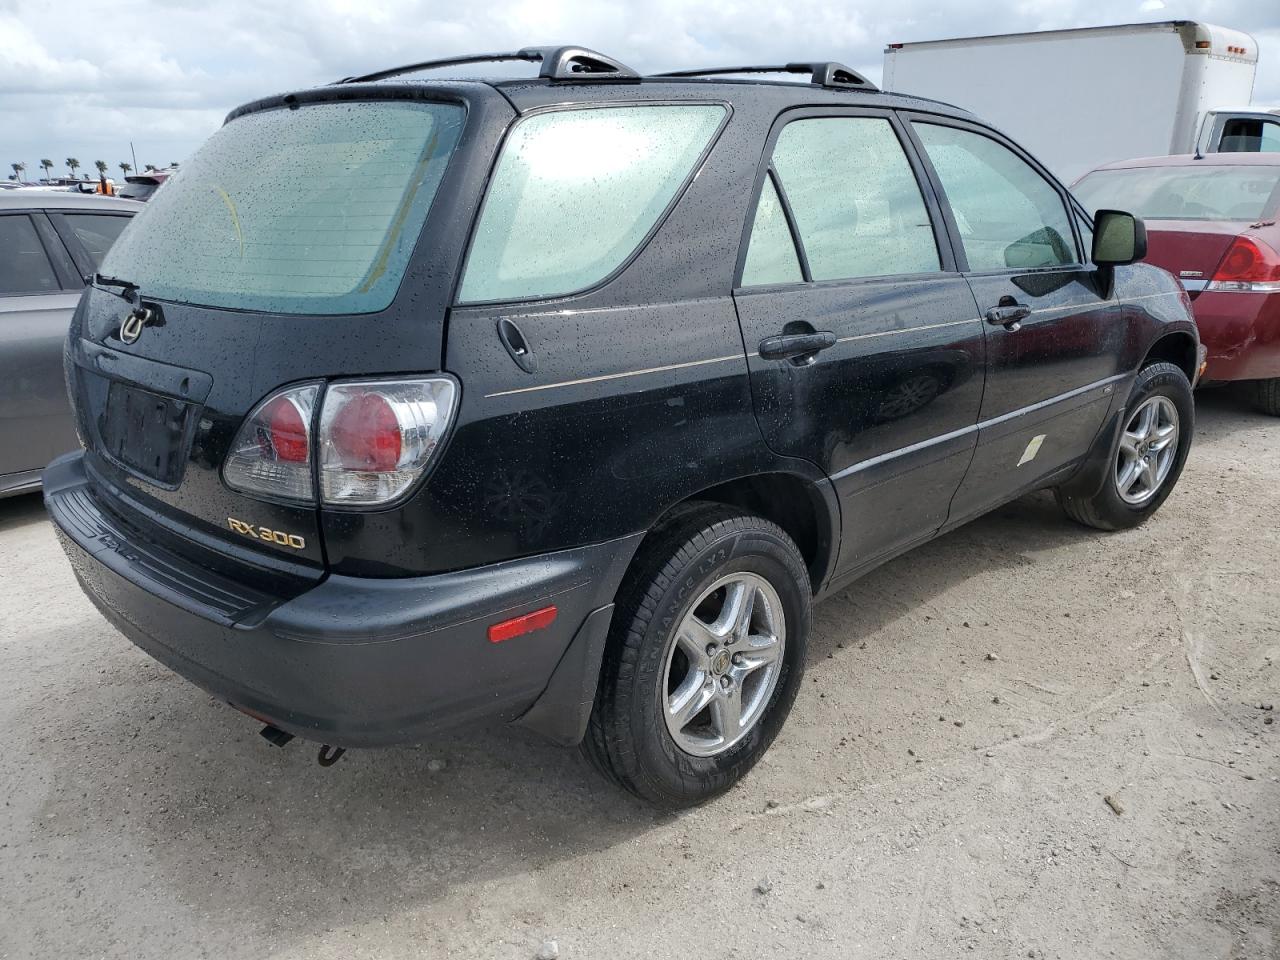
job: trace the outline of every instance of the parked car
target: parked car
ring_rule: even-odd
[[[1257,408],[1280,417],[1280,224],[1280,154],[1221,154],[1142,158],[1108,165],[1086,175],[1074,187],[1077,197],[1091,209],[1125,202],[1148,222],[1149,261],[1174,273],[1189,292],[1202,339],[1208,350],[1205,382],[1243,381]]]
[[[831,62],[754,69],[806,82],[729,81],[713,70],[645,77],[598,53],[569,47],[526,49],[497,58],[541,63],[536,79],[421,82],[408,73],[485,58],[411,65],[244,105],[157,195],[109,255],[72,323],[67,371],[86,450],[52,462],[45,476],[45,501],[82,586],[116,627],[156,658],[265,724],[268,739],[312,738],[328,764],[340,748],[409,742],[461,721],[500,717],[583,749],[608,778],[658,805],[694,804],[725,790],[756,762],[780,729],[801,684],[812,600],[843,589],[880,563],[1029,491],[1052,487],[1072,518],[1109,531],[1141,524],[1172,491],[1190,447],[1199,346],[1185,293],[1168,273],[1143,263],[1142,223],[1121,212],[1090,218],[1032,157],[969,114],[935,102],[882,94],[852,70]]]
[[[170,171],[157,171],[140,174],[129,175],[125,177],[125,184],[118,191],[118,196],[143,202],[149,200],[170,175]]]
[[[63,350],[71,317],[85,285],[85,278],[93,274],[106,251],[138,207],[130,202],[28,189],[0,193],[0,497],[39,489],[41,472],[51,458],[78,446],[62,368]]]

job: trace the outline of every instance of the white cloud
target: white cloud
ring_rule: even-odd
[[[226,112],[247,100],[383,67],[456,53],[508,49],[531,43],[576,42],[596,47],[645,71],[714,64],[836,58],[879,77],[883,46],[887,42],[1148,20],[1175,15],[1238,27],[1255,35],[1263,50],[1255,99],[1280,103],[1280,4],[1272,0],[1180,0],[1175,11],[1156,8],[1162,0],[982,0],[978,2],[831,0],[637,0],[625,5],[577,0],[474,0],[466,5],[410,0],[311,0],[306,4],[250,0],[73,0],[52,11],[46,0],[0,0],[0,137],[2,170],[12,161],[26,161],[32,170],[39,157],[126,160],[131,139],[143,164],[181,160],[218,126]]]

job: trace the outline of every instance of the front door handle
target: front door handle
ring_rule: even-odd
[[[1021,321],[1030,316],[1032,312],[1031,308],[1023,304],[1002,302],[999,306],[993,307],[986,312],[985,318],[988,323],[1002,326],[1011,332],[1016,332],[1021,326]]]
[[[808,360],[820,351],[835,345],[838,339],[832,331],[816,331],[808,333],[786,334],[765,338],[759,343],[758,354],[762,359],[771,360],[783,359],[800,360]]]

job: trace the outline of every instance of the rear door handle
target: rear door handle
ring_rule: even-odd
[[[809,333],[787,334],[765,338],[758,344],[758,355],[765,360],[788,359],[806,359],[836,344],[838,337],[831,331],[817,331]]]
[[[988,310],[985,315],[986,321],[991,324],[1003,326],[1011,332],[1016,332],[1021,326],[1021,321],[1030,316],[1032,312],[1031,308],[1022,304],[1013,303],[999,305]]]

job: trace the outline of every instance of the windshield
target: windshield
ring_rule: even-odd
[[[1096,171],[1083,178],[1072,190],[1090,213],[1102,209],[1124,210],[1146,219],[1212,220],[1258,220],[1273,207],[1272,197],[1280,183],[1280,166],[1231,166],[1206,164],[1193,166],[1150,167]]]
[[[227,123],[154,195],[106,256],[100,271],[136,282],[146,296],[208,306],[275,312],[327,314],[375,312],[389,306],[463,125],[464,109],[458,105],[375,101],[313,104],[246,115]]]

